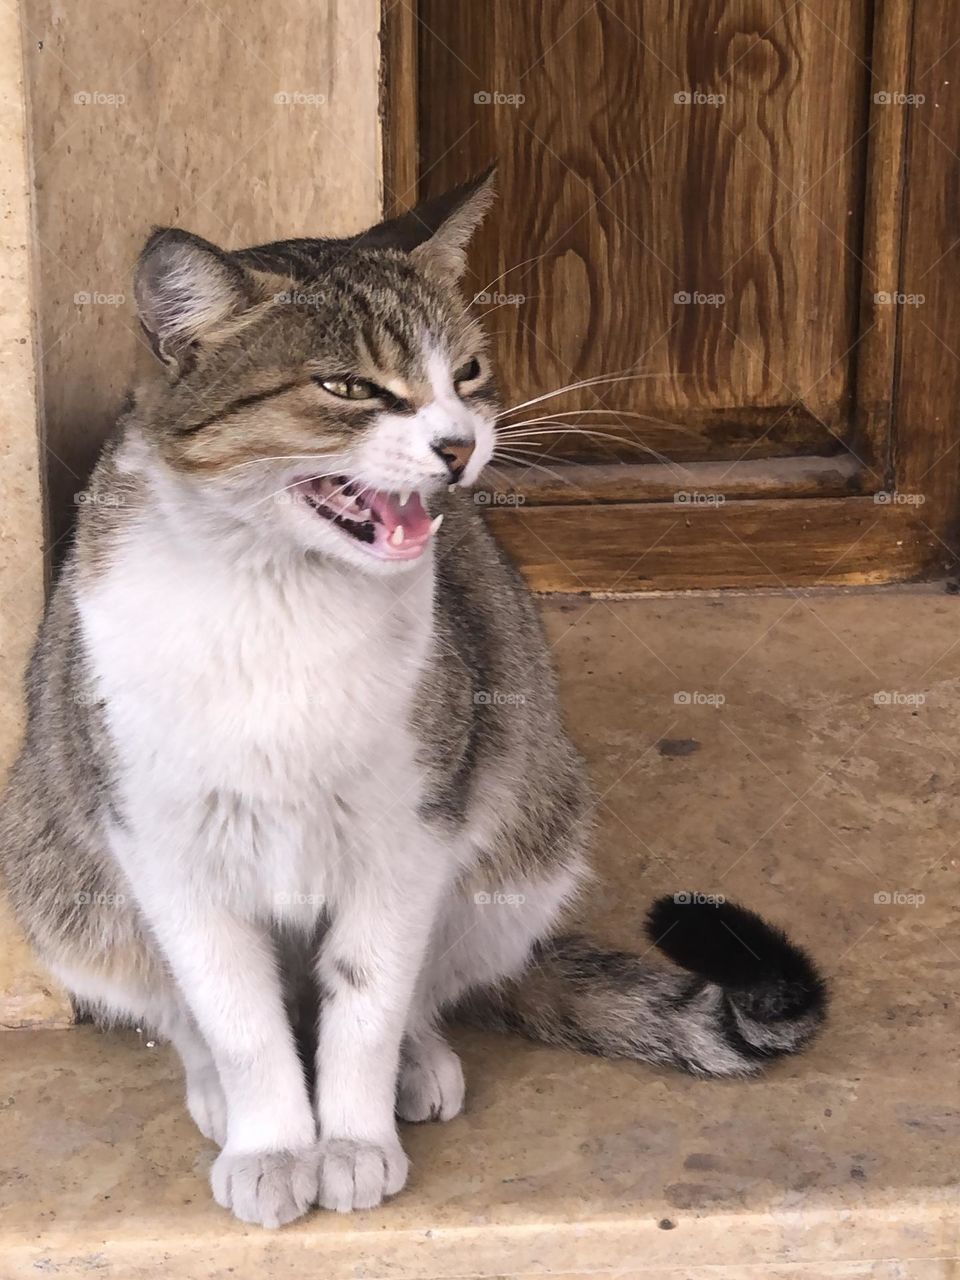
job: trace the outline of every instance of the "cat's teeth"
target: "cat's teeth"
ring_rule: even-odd
[[[368,522],[372,520],[372,511],[368,508],[364,508],[356,513],[355,519],[361,522]]]
[[[411,489],[401,489],[399,492],[399,501],[401,506],[405,506],[409,500],[411,495]]]
[[[391,544],[398,547],[404,542],[405,533],[402,525],[397,525],[394,529],[389,538]]]
[[[439,514],[432,522],[430,528],[432,536],[436,534],[441,526],[444,518],[443,514]]]
[[[458,487],[457,483],[451,483],[448,487],[448,492],[452,493],[455,492]]]

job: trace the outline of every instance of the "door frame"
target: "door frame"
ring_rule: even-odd
[[[932,577],[956,571],[960,489],[960,290],[949,288],[948,261],[960,231],[948,196],[960,186],[960,112],[944,99],[960,84],[960,9],[942,3],[940,13],[917,23],[918,0],[875,0],[873,30],[854,425],[848,455],[730,463],[655,464],[630,468],[629,494],[615,465],[576,469],[591,491],[515,473],[485,491],[488,519],[535,590],[589,593],[736,587],[805,587],[824,584],[872,584]],[[382,98],[385,211],[390,216],[416,203],[419,182],[417,0],[384,0],[382,27]],[[894,86],[923,97],[923,105],[893,110],[874,96]],[[924,294],[923,306],[886,305],[877,299],[882,294]]]

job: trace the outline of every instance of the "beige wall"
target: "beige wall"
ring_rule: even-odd
[[[45,421],[51,451],[50,480],[54,537],[63,535],[68,511],[124,396],[136,360],[146,356],[131,303],[130,276],[139,249],[153,225],[177,224],[231,248],[289,235],[345,233],[377,219],[380,207],[380,139],[378,119],[379,0],[223,0],[215,5],[178,0],[158,4],[125,0],[21,0],[34,174]]]
[[[380,0],[226,0],[214,6],[183,0],[154,4],[125,0],[21,0],[22,63],[15,11],[0,5],[0,165],[7,198],[0,263],[5,285],[0,332],[5,375],[0,397],[0,769],[9,765],[21,728],[20,680],[42,605],[43,577],[41,484],[48,486],[53,557],[61,553],[77,495],[139,363],[147,358],[131,302],[130,273],[139,248],[153,225],[177,224],[230,247],[291,235],[343,234],[377,220],[382,203],[378,97]],[[0,907],[0,1026],[63,1019],[66,1007],[42,979]],[[39,377],[43,448],[38,452],[36,383]]]

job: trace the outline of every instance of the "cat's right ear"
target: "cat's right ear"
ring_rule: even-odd
[[[252,283],[248,275],[222,251],[206,240],[176,228],[159,228],[154,230],[143,249],[135,271],[134,288],[139,317],[154,353],[175,377],[183,374],[190,365],[197,342],[217,325],[246,308],[254,301]]]

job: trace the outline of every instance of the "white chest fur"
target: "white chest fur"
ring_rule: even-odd
[[[231,897],[255,897],[263,907],[309,915],[331,894],[351,836],[368,835],[382,812],[415,809],[420,791],[409,719],[432,637],[432,566],[427,562],[396,578],[365,577],[305,559],[247,566],[199,553],[144,524],[104,575],[78,591],[78,603],[98,694],[105,698],[107,719],[117,748],[121,791],[134,828],[163,826],[170,853],[199,877],[213,870]]]

